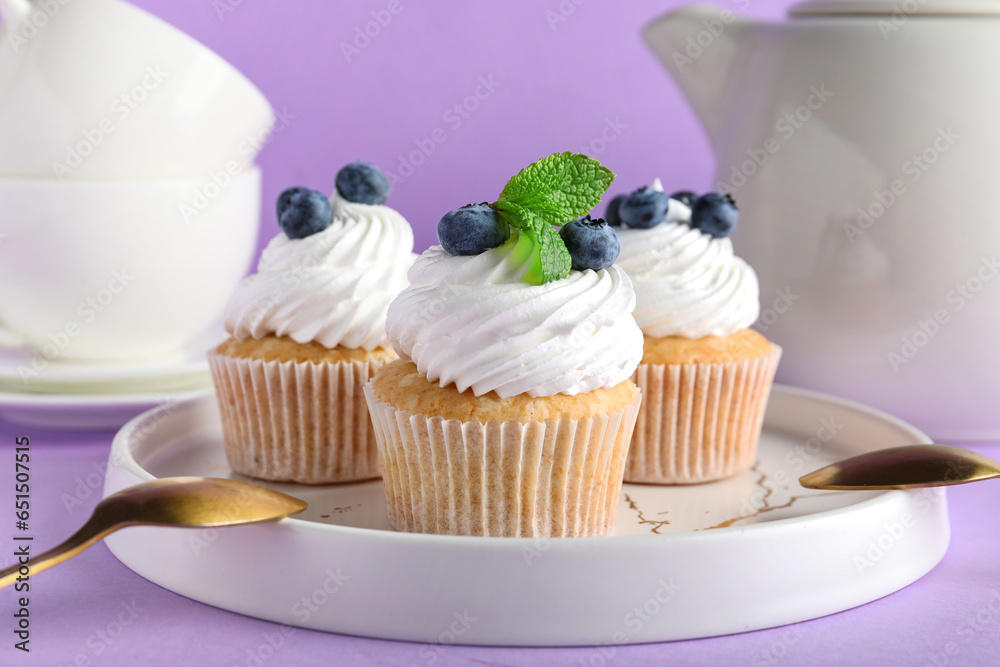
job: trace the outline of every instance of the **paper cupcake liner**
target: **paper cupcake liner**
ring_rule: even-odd
[[[624,465],[641,395],[617,412],[581,419],[554,419],[541,422],[468,422],[401,411],[375,397],[371,383],[364,388],[376,433],[390,520],[396,530],[409,532],[483,536],[564,537],[606,535],[614,520],[621,488]]]
[[[383,360],[326,363],[268,361],[231,357],[211,351],[209,355],[209,364],[216,390],[222,420],[226,457],[232,469],[244,475],[274,481],[291,481],[308,484],[354,481],[379,477],[378,455],[373,431],[364,396],[364,387]]]
[[[765,357],[739,362],[720,364],[640,364],[633,379],[643,394],[625,473],[625,482],[664,484],[692,484],[728,477],[749,468],[754,462],[766,405],[781,352],[775,345],[775,352]]]

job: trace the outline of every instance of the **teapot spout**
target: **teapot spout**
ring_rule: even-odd
[[[657,19],[643,30],[643,38],[674,78],[699,117],[713,145],[719,137],[726,111],[725,97],[734,79],[741,50],[748,31],[754,24],[739,17],[729,10],[701,4],[686,7]]]

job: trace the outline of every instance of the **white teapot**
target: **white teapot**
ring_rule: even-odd
[[[1000,188],[1000,88],[993,82],[1000,71],[1000,2],[993,0],[813,0],[793,5],[786,22],[762,23],[743,20],[731,10],[696,4],[656,20],[644,30],[644,38],[679,84],[699,116],[719,162],[715,188],[732,193],[741,210],[742,224],[734,239],[738,252],[754,266],[760,276],[762,315],[757,327],[785,349],[778,380],[858,399],[908,419],[937,437],[1000,438],[1000,209],[992,197]]]

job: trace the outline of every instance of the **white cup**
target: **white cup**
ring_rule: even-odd
[[[265,97],[246,77],[203,45],[161,20],[119,0],[0,0],[3,22],[0,26],[0,177],[56,178],[60,180],[182,178],[234,163],[249,169],[263,144],[275,118]]]
[[[260,213],[260,172],[257,167],[232,176],[221,172],[210,177],[153,181],[52,181],[0,178],[0,317],[10,337],[20,337],[44,361],[128,362],[166,358],[175,354],[220,318],[226,302],[248,268],[256,250]]]

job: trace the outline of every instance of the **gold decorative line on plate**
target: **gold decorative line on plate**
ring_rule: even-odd
[[[644,518],[642,511],[637,505],[635,501],[627,494],[625,494],[625,499],[628,504],[629,509],[634,510],[638,516],[640,525],[645,524],[655,526],[650,530],[654,534],[663,534],[659,532],[660,528],[670,524],[670,520],[655,520]],[[668,512],[662,512],[659,514],[665,514]]]
[[[320,518],[330,518],[334,514],[342,514],[350,511],[355,507],[352,505],[342,507],[334,507],[333,509],[329,510],[329,514],[324,514],[320,515]]]
[[[833,495],[831,493],[799,495],[790,496],[786,503],[779,505],[770,506],[770,498],[773,494],[775,485],[765,486],[768,479],[767,473],[759,471],[759,461],[750,470],[760,475],[755,485],[764,491],[763,504],[756,512],[732,518],[715,525],[700,530],[709,530],[729,527],[742,520],[754,518],[766,513],[776,510],[790,507],[799,500],[806,497],[818,497],[824,495]]]
[[[700,530],[709,530],[729,527],[741,520],[758,517],[760,515],[774,510],[788,508],[804,496],[791,496],[785,504],[774,506],[768,506],[766,505],[756,512],[730,519],[718,524]]]

